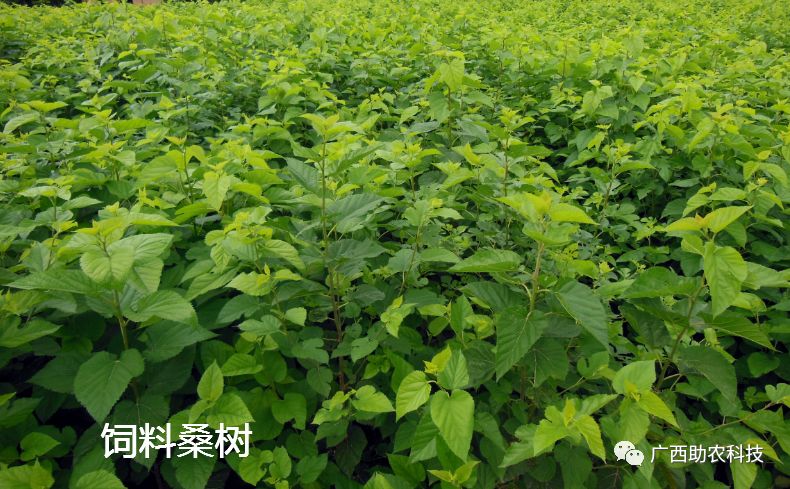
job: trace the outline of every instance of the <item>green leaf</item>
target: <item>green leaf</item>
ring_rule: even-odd
[[[79,368],[74,383],[74,392],[77,399],[88,411],[95,420],[100,423],[106,418],[112,408],[126,389],[132,379],[142,374],[144,370],[143,358],[137,350],[130,349],[123,352],[119,358],[108,352],[97,352]]]
[[[261,255],[265,257],[270,256],[280,258],[286,261],[295,267],[298,271],[303,271],[305,266],[298,252],[294,246],[282,240],[270,239],[265,241],[263,248],[261,250]]]
[[[715,233],[719,232],[731,224],[747,211],[751,209],[751,206],[732,206],[716,209],[704,217],[706,221],[709,229]]]
[[[146,341],[147,347],[144,351],[144,355],[147,361],[155,363],[167,360],[177,355],[185,348],[196,343],[207,340],[217,335],[201,327],[196,327],[182,323],[176,323],[168,321],[162,321],[154,324],[146,329]]]
[[[451,251],[443,248],[430,248],[423,250],[420,254],[421,262],[433,262],[456,263],[460,261],[459,257]]]
[[[350,194],[327,205],[326,211],[336,223],[336,228],[337,232],[345,234],[362,228],[364,223],[372,216],[381,204],[383,200],[380,196],[370,193]]]
[[[470,448],[474,425],[474,400],[470,394],[462,390],[454,390],[451,396],[444,391],[440,391],[432,396],[430,406],[431,419],[439,430],[440,434],[452,452],[462,460],[466,460]]]
[[[12,132],[16,129],[26,124],[40,120],[39,119],[39,114],[31,112],[19,115],[12,118],[6,123],[3,131],[6,135]]]
[[[84,252],[80,259],[80,265],[84,273],[97,283],[103,284],[113,282],[117,283],[122,281],[128,276],[134,262],[134,247],[128,245],[108,248],[107,252],[101,250],[91,250]]]
[[[396,394],[396,420],[408,413],[417,409],[429,400],[431,389],[424,372],[420,371],[412,371],[401,381]]]
[[[617,423],[616,438],[619,440],[628,440],[636,444],[643,440],[647,433],[651,423],[649,415],[645,410],[637,406],[633,399],[626,397],[622,402],[619,408],[620,416]]]
[[[296,472],[300,477],[300,482],[303,484],[309,484],[315,482],[327,466],[328,460],[328,455],[325,453],[317,455],[312,455],[304,457],[297,463]]]
[[[205,489],[209,479],[213,471],[216,459],[212,457],[193,457],[189,456],[179,457],[170,458],[175,469],[175,475],[178,482],[185,489]]]
[[[13,319],[0,322],[0,347],[9,348],[15,348],[56,332],[62,327],[39,318],[32,319],[22,328],[18,328],[20,321],[17,317]]]
[[[287,478],[290,474],[292,469],[292,463],[290,458],[286,449],[282,447],[275,447],[273,451],[273,462],[269,469],[272,475],[281,479]]]
[[[734,367],[728,363],[726,359],[718,352],[714,349],[702,346],[690,346],[680,350],[678,359],[679,363],[684,369],[701,374],[719,390],[727,401],[735,405],[740,405],[737,395],[737,382]]]
[[[222,364],[221,370],[224,377],[228,377],[254,374],[263,370],[263,367],[252,355],[239,353],[235,353]]]
[[[61,443],[45,433],[37,432],[33,432],[28,434],[20,441],[20,446],[23,450],[19,458],[23,461],[30,461],[48,453],[52,449]]]
[[[433,458],[437,456],[437,439],[440,435],[438,429],[431,419],[430,410],[426,409],[422,415],[411,439],[409,460],[413,463]]]
[[[395,411],[390,400],[389,400],[385,394],[376,391],[374,387],[368,385],[360,388],[355,394],[355,399],[350,400],[352,404],[357,410],[375,413],[385,413]]]
[[[747,364],[750,372],[755,378],[760,377],[774,370],[780,366],[781,362],[777,356],[770,356],[762,352],[752,352],[747,359]]]
[[[452,266],[448,271],[455,272],[477,272],[490,273],[514,271],[517,270],[523,261],[522,257],[514,252],[507,250],[484,249],[474,253],[473,255]]]
[[[753,485],[757,477],[758,469],[757,464],[734,461],[730,465],[733,481],[733,489],[750,489]]]
[[[653,392],[648,390],[641,393],[636,404],[646,412],[663,420],[675,427],[680,428],[672,412],[669,408],[659,396]]]
[[[409,303],[403,304],[403,296],[399,296],[393,300],[384,313],[382,313],[380,317],[390,335],[397,338],[399,333],[400,326],[406,317],[414,311],[414,304]]]
[[[224,387],[224,380],[222,371],[215,361],[203,373],[197,387],[197,393],[201,400],[214,401],[221,397]]]
[[[656,380],[655,366],[655,362],[651,360],[649,361],[639,361],[628,364],[619,370],[615,375],[612,381],[612,388],[619,394],[627,394],[631,392],[644,392],[651,389]]]
[[[572,432],[563,424],[554,422],[548,419],[545,419],[540,421],[532,440],[534,453],[534,456],[541,454],[553,447],[556,442],[572,434]],[[552,409],[558,413],[560,412],[551,405],[547,410],[547,416],[551,415],[549,409]]]
[[[548,322],[542,314],[536,313],[530,316],[527,307],[517,306],[503,310],[496,318],[496,373],[497,379],[501,379],[515,364],[521,360],[540,337],[548,326]]]
[[[243,400],[239,396],[234,393],[224,393],[219,397],[211,408],[207,413],[207,422],[213,428],[218,428],[221,423],[227,426],[242,426],[246,423],[255,421]]]
[[[88,353],[77,351],[61,352],[28,381],[52,391],[67,394],[73,393],[73,387],[74,379],[79,368],[90,356]]]
[[[108,252],[120,247],[130,247],[133,251],[135,260],[145,260],[153,258],[161,258],[169,248],[173,242],[174,236],[169,234],[161,233],[153,234],[140,234],[128,237],[114,243],[108,247]]]
[[[742,337],[770,350],[776,350],[764,329],[765,327],[754,323],[746,317],[728,311],[715,317],[705,314],[701,314],[708,326],[712,327],[720,334],[725,335]]]
[[[114,474],[106,470],[96,470],[82,475],[72,487],[72,489],[93,489],[97,488],[108,489],[124,489],[125,487],[118,477]]]
[[[294,426],[299,429],[304,429],[305,427],[307,412],[307,406],[305,397],[298,393],[286,393],[283,399],[274,401],[271,407],[273,416],[279,423],[283,424],[294,419]]]
[[[43,468],[37,460],[34,464],[22,465],[12,467],[8,467],[0,470],[0,487],[7,489],[48,489],[54,485],[55,481],[50,470]]]
[[[705,244],[703,259],[703,266],[707,282],[709,286],[712,300],[712,312],[714,317],[722,313],[733,303],[740,293],[742,282],[746,279],[748,272],[747,265],[737,250],[731,247],[720,247],[711,242]]]
[[[562,307],[595,339],[608,349],[608,324],[605,309],[599,297],[587,286],[578,282],[572,281],[566,283],[554,292]]]
[[[50,269],[42,272],[37,272],[8,284],[11,287],[28,290],[44,290],[93,295],[99,288],[86,274],[79,270]]]
[[[460,350],[453,350],[449,359],[442,370],[438,373],[437,380],[439,385],[445,389],[451,390],[456,389],[461,389],[468,386],[469,382],[469,376],[466,358]]]
[[[506,450],[500,465],[503,468],[513,466],[531,458],[535,457],[535,449],[531,438],[521,441],[515,442],[509,446]],[[536,427],[532,426],[533,435]]]
[[[196,324],[197,319],[195,311],[190,302],[173,290],[161,290],[145,296],[138,301],[122,311],[126,317],[134,321],[139,322],[147,321],[153,317],[157,317],[183,323]]]
[[[698,284],[698,280],[692,278],[680,277],[671,270],[663,267],[653,267],[639,273],[636,278],[628,288],[623,292],[622,297],[629,298],[647,298],[680,295],[689,296],[693,294]]]
[[[305,308],[301,307],[298,307],[287,310],[285,314],[286,319],[297,325],[304,326],[307,316],[307,312]]]
[[[233,178],[229,176],[217,173],[213,171],[207,171],[203,177],[203,192],[206,197],[210,207],[214,210],[219,211],[233,182]]]
[[[253,272],[239,274],[228,283],[227,287],[234,288],[248,295],[258,297],[268,295],[272,290],[275,283],[271,275]]]
[[[553,222],[572,222],[588,224],[596,224],[584,211],[572,205],[564,203],[553,203],[549,209],[549,216]]]
[[[411,463],[408,457],[394,454],[387,454],[387,458],[390,466],[395,475],[407,481],[413,486],[418,486],[425,480],[426,474],[424,467],[419,463]]]
[[[463,333],[466,325],[466,319],[474,313],[472,308],[467,298],[462,295],[450,304],[450,324],[457,337],[463,337]]]
[[[588,415],[584,415],[575,420],[574,427],[578,429],[586,441],[591,453],[605,461],[605,451],[602,440],[599,426],[593,418]]]
[[[438,69],[441,79],[452,92],[457,92],[462,88],[464,73],[464,60],[456,58],[441,64]]]

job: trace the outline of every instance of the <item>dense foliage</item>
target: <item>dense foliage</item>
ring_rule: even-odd
[[[452,487],[787,487],[790,473],[789,385],[790,235],[786,225],[790,200],[790,8],[786,0],[452,2],[446,1],[309,0],[166,5],[148,8],[117,4],[40,8],[0,7],[0,483],[0,487],[80,488],[156,485],[191,489],[226,486],[375,488]],[[146,424],[252,424],[253,440],[249,458],[104,458],[103,425]],[[765,463],[672,463],[666,450],[650,461],[651,446],[759,444]],[[640,468],[615,459],[611,447],[626,439],[648,454]]]

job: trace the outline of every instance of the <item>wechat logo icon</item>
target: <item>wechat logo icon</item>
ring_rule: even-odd
[[[632,466],[640,466],[644,460],[644,455],[642,451],[636,449],[635,445],[629,441],[624,440],[617,443],[614,448],[614,452],[618,461],[623,459]]]

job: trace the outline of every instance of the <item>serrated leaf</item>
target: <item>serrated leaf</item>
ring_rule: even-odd
[[[135,257],[134,248],[130,245],[118,246],[106,251],[100,250],[91,250],[84,252],[80,259],[80,265],[84,273],[96,282],[102,284],[110,282],[121,282],[126,278],[131,270]]]
[[[88,411],[97,422],[102,422],[107,416],[112,408],[126,389],[132,379],[142,374],[144,370],[143,358],[137,350],[130,349],[123,352],[119,358],[109,352],[100,352],[96,353],[80,367],[74,381],[74,392],[77,399]]]
[[[496,373],[497,379],[501,379],[516,363],[520,361],[537,341],[549,324],[541,313],[535,313],[531,317],[526,307],[517,306],[506,309],[497,315],[495,323],[496,327]]]
[[[603,460],[605,460],[605,451],[601,437],[600,428],[594,419],[588,415],[584,415],[575,420],[574,427],[578,429],[586,441],[591,453]]]
[[[746,279],[748,272],[746,263],[736,249],[727,246],[721,247],[716,245],[711,241],[705,245],[703,257],[703,265],[712,300],[712,310],[713,316],[717,316],[726,310],[737,298],[741,290],[741,284]]]
[[[705,346],[690,346],[680,350],[678,358],[678,362],[685,370],[701,374],[719,390],[728,402],[736,405],[740,405],[737,395],[737,382],[734,367],[728,363],[726,359],[717,351]]]
[[[466,258],[451,267],[448,271],[455,272],[480,272],[487,273],[504,272],[517,270],[523,261],[523,258],[514,252],[508,250],[484,249],[474,253],[471,257]]]
[[[570,281],[561,286],[555,293],[563,308],[589,333],[602,345],[608,348],[608,324],[605,310],[600,298],[587,286],[578,282]]]
[[[213,428],[217,429],[221,423],[227,426],[242,426],[246,423],[253,422],[254,419],[243,400],[237,394],[231,393],[224,393],[216,401],[207,413],[207,422]]]
[[[679,276],[669,269],[662,267],[652,267],[638,274],[635,279],[627,289],[623,292],[622,297],[629,298],[646,298],[679,295],[684,295],[689,296],[693,294],[697,285],[696,279]]]
[[[40,338],[53,334],[62,327],[39,318],[35,318],[27,322],[23,327],[19,328],[19,319],[1,322],[0,325],[0,347],[9,348],[16,348]]]
[[[124,315],[133,321],[140,322],[146,321],[154,317],[185,323],[196,324],[196,313],[190,302],[173,290],[161,290],[145,296],[129,307],[123,309]]]

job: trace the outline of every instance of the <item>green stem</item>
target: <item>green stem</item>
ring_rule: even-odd
[[[321,179],[322,183],[321,210],[322,240],[323,238],[322,249],[323,260],[328,274],[327,279],[329,290],[329,296],[332,307],[333,322],[335,326],[338,346],[342,342],[343,336],[342,322],[340,316],[340,309],[336,291],[336,278],[334,269],[331,267],[327,267],[328,257],[328,243],[329,239],[327,227],[326,210],[326,196],[327,192],[326,171],[326,146],[327,142],[324,138],[322,142],[321,155]],[[338,383],[342,391],[346,391],[346,385],[344,371],[344,362],[342,357],[338,357]]]
[[[545,244],[541,241],[538,246],[535,268],[532,273],[531,280],[530,303],[529,314],[531,316],[535,309],[539,287],[539,279],[541,268],[542,255],[545,249]]]
[[[322,141],[321,158],[321,176],[322,184],[321,207],[321,219],[323,239],[324,256],[324,260],[326,263],[326,258],[328,239],[326,216],[326,193],[327,189],[326,180],[326,140]]]
[[[407,269],[403,274],[402,279],[402,283],[400,288],[399,295],[402,294],[405,287],[407,277],[410,273],[412,269],[416,255],[418,249],[420,244],[420,235],[422,224],[421,222],[417,229],[415,237],[415,243],[412,251]]]
[[[728,422],[722,424],[709,429],[699,434],[699,435],[703,435],[734,424],[743,423],[749,420],[760,412],[767,410],[777,404],[774,402],[770,402],[763,407],[757,411],[751,413],[744,418],[741,418]]]
[[[660,387],[665,379],[670,364],[674,361],[674,357],[679,347],[679,345],[682,339],[691,327],[691,318],[698,296],[704,288],[705,284],[704,276],[700,286],[689,299],[689,304],[686,317],[686,323],[682,331],[676,338],[667,360],[663,366],[658,380],[655,386]]]

